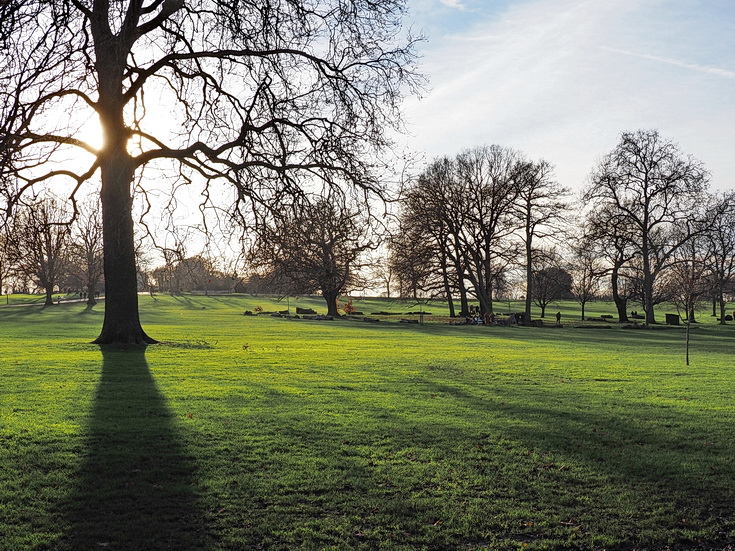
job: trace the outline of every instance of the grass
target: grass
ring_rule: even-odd
[[[397,323],[398,315],[376,324],[353,321],[324,322],[241,316],[246,309],[285,310],[284,304],[261,297],[140,297],[145,329],[165,343],[142,350],[104,349],[88,344],[100,328],[102,304],[89,311],[83,304],[0,308],[0,549],[89,549],[365,549],[690,549],[735,542],[735,376],[732,369],[733,327],[704,323],[693,331],[692,366],[684,367],[682,328],[650,331],[460,327],[435,322],[421,326]],[[415,312],[413,305],[374,299],[354,304],[363,311]],[[588,308],[590,316],[615,311],[599,303]],[[297,305],[325,310],[318,299],[301,299]],[[560,306],[565,321],[579,311],[570,304]],[[426,309],[442,315],[440,303]]]

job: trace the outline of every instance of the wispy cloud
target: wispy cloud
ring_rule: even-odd
[[[659,62],[705,73],[731,78],[735,78],[735,71],[709,66],[690,63],[672,58],[648,54],[643,54],[625,50],[607,47],[602,46],[601,49],[610,52],[643,59]]]
[[[462,0],[440,0],[442,4],[443,4],[449,7],[460,9],[464,9],[466,7],[462,4]]]

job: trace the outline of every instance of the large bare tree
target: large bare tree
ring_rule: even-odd
[[[103,215],[106,306],[103,327],[95,343],[154,343],[141,327],[138,311],[133,218],[131,214],[135,194],[145,191],[146,175],[155,171],[176,175],[182,182],[223,180],[234,186],[235,210],[245,212],[251,202],[278,203],[281,196],[299,194],[304,180],[321,179],[334,186],[345,184],[380,193],[381,187],[375,169],[389,144],[386,130],[400,123],[398,108],[402,94],[415,84],[413,40],[401,25],[405,0],[269,0],[233,2],[228,0],[8,0],[0,3],[0,161],[4,190],[13,204],[19,194],[37,185],[61,180],[70,184],[72,198],[88,182],[99,187]],[[102,144],[98,147],[83,139],[90,120],[101,126]],[[204,189],[204,201],[217,194]]]
[[[641,264],[642,295],[647,325],[654,322],[654,286],[656,278],[669,264],[676,251],[697,232],[704,229],[696,219],[703,203],[709,176],[701,161],[683,154],[677,144],[660,136],[657,130],[639,130],[623,133],[617,146],[602,159],[592,174],[583,199],[594,209],[611,211],[614,217],[625,222],[630,230],[632,238],[630,244]]]

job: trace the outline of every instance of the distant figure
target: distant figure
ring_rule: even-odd
[[[561,321],[561,314],[562,313],[558,312],[556,314],[556,321],[557,325],[559,325]]]
[[[491,324],[491,320],[490,315],[488,312],[485,312],[483,316],[483,324],[487,326],[488,326]]]

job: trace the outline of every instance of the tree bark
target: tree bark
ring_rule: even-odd
[[[53,285],[52,285],[45,287],[45,299],[44,306],[52,306],[54,305],[53,298]]]
[[[90,308],[96,305],[98,303],[95,299],[96,289],[96,285],[90,284],[87,286],[88,290],[88,295],[86,305]]]
[[[102,164],[102,181],[101,200],[103,219],[104,265],[105,283],[105,312],[102,330],[98,338],[93,342],[97,344],[131,344],[140,345],[153,344],[157,342],[146,334],[142,328],[139,316],[137,288],[137,277],[132,212],[132,200],[130,189],[134,172],[134,163],[125,149],[119,149]]]
[[[327,304],[327,315],[330,316],[339,317],[337,305],[337,300],[339,293],[335,291],[322,291],[323,298],[324,298]]]

